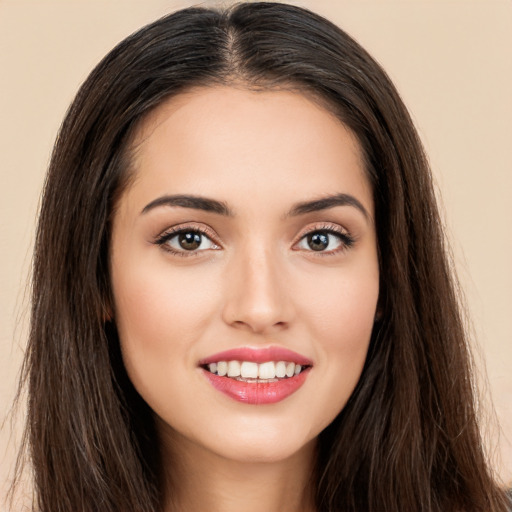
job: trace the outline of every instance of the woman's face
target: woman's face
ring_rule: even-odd
[[[379,273],[371,187],[365,174],[358,142],[339,120],[305,95],[287,91],[256,92],[222,86],[199,88],[166,101],[142,123],[134,143],[133,169],[136,178],[121,197],[114,218],[111,252],[111,270],[115,307],[114,315],[127,372],[136,389],[153,410],[163,438],[231,459],[257,461],[277,461],[305,449],[344,407],[362,371],[374,322],[379,289]]]

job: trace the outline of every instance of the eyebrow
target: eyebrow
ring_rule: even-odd
[[[140,214],[144,214],[155,208],[165,206],[176,206],[185,208],[201,210],[214,213],[225,216],[233,217],[234,215],[225,202],[200,196],[188,195],[164,195],[152,201],[143,208]],[[296,203],[285,216],[298,216],[339,206],[350,206],[355,208],[363,214],[366,220],[370,220],[371,218],[368,212],[359,200],[350,194],[339,193],[311,201]]]
[[[196,209],[214,213],[226,216],[233,216],[233,214],[226,203],[216,200],[199,196],[187,195],[165,195],[152,201],[143,208],[141,214],[144,214],[155,208],[163,206],[176,206],[184,208]]]
[[[367,221],[372,220],[369,213],[357,198],[349,194],[340,193],[337,194],[306,202],[302,202],[295,205],[288,214],[288,216],[296,216],[323,210],[339,206],[350,206],[355,208],[361,212]]]

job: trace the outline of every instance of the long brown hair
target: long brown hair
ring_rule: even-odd
[[[123,41],[106,56],[85,81],[66,116],[56,142],[45,186],[35,245],[31,328],[24,369],[29,398],[26,432],[35,480],[35,510],[46,512],[83,512],[160,511],[162,506],[161,460],[150,410],[130,383],[123,367],[115,323],[107,320],[111,301],[109,266],[110,223],[116,202],[130,178],[130,137],[144,116],[168,97],[195,86],[237,83],[249,88],[292,88],[314,94],[354,132],[363,148],[367,173],[373,188],[381,275],[379,311],[363,373],[349,402],[330,426],[319,435],[315,489],[318,511],[505,511],[505,495],[495,483],[486,462],[476,417],[470,359],[455,286],[446,253],[427,160],[408,113],[385,72],[352,38],[324,18],[295,6],[270,3],[244,3],[223,11],[199,8],[185,9],[154,22]]]

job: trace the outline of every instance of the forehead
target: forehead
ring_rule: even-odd
[[[167,100],[147,116],[140,125],[133,140],[132,163],[137,190],[148,197],[160,193],[192,193],[219,196],[238,194],[243,197],[259,197],[269,202],[278,197],[282,201],[296,199],[297,195],[316,197],[322,194],[347,191],[363,196],[368,211],[372,212],[371,191],[364,167],[361,149],[356,137],[336,116],[312,96],[288,90],[251,91],[246,89],[222,86],[192,89]]]

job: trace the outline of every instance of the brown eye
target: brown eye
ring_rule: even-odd
[[[185,233],[180,233],[178,236],[178,242],[181,248],[188,251],[194,250],[198,249],[201,245],[202,240],[203,236],[201,233],[195,232],[187,232]]]
[[[212,249],[217,251],[221,247],[214,243],[211,238],[200,230],[192,229],[184,229],[168,233],[165,233],[156,240],[156,244],[173,253],[184,255],[188,253],[193,254],[198,254],[203,251]]]
[[[344,233],[333,230],[323,229],[318,229],[305,234],[296,245],[298,249],[310,252],[324,253],[329,254],[336,254],[341,250],[350,248],[353,244],[354,240],[348,233]]]
[[[324,232],[315,232],[307,235],[307,243],[310,249],[314,251],[323,251],[327,249],[329,245],[329,234]]]

